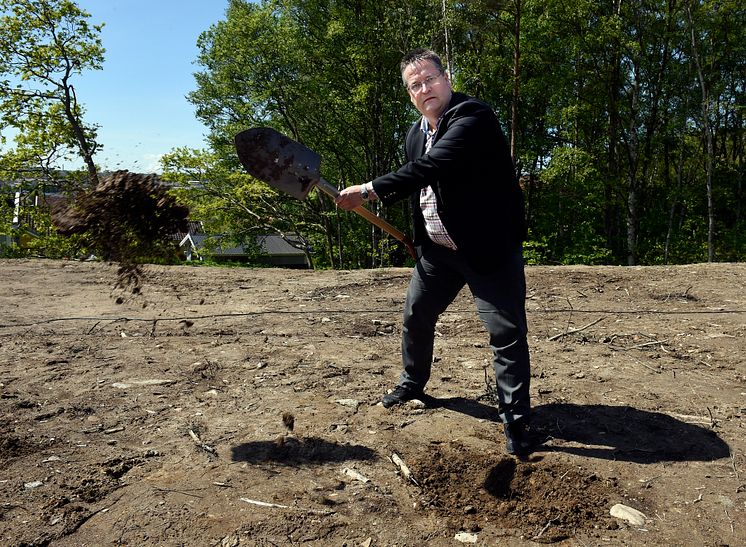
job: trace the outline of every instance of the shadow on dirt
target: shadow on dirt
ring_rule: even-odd
[[[232,448],[232,460],[253,463],[260,463],[273,462],[285,465],[323,464],[333,462],[341,462],[353,460],[375,460],[379,456],[371,449],[363,446],[339,444],[314,437],[298,439],[293,436],[272,441],[257,441],[245,443]]]
[[[462,397],[436,398],[425,394],[421,399],[426,406],[433,409],[440,408],[467,415],[478,419],[482,419],[499,422],[499,414],[496,407],[482,403],[477,400]]]
[[[550,451],[563,452],[589,457],[639,463],[654,463],[664,461],[711,461],[730,456],[730,448],[715,432],[705,426],[689,423],[662,413],[639,410],[628,406],[588,405],[554,403],[538,406],[532,410],[531,431],[537,446],[550,440],[560,440],[549,446],[538,446],[536,451]],[[423,400],[428,408],[440,408],[482,419],[500,422],[497,407],[464,397],[440,398],[425,396]],[[562,441],[582,444],[587,446],[563,446]]]
[[[655,463],[665,461],[713,461],[730,455],[729,447],[715,432],[702,426],[685,422],[665,414],[640,410],[627,406],[557,404],[543,405],[535,408],[532,417],[532,430],[560,442],[553,441],[552,446],[544,446],[539,450],[562,452],[588,457],[640,463]],[[578,443],[586,446],[564,446],[561,441]]]

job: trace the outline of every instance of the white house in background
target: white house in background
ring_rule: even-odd
[[[296,236],[288,237],[295,245],[278,235],[258,235],[255,240],[260,253],[259,260],[269,266],[292,268],[309,268],[310,264],[306,253],[299,246],[303,245],[302,240]],[[209,236],[201,232],[201,223],[190,221],[189,226],[189,232],[179,235],[179,245],[187,261],[201,260],[205,250],[205,243]],[[210,248],[209,253],[211,258],[217,261],[240,261],[251,257],[256,260],[255,254],[241,246],[223,246],[219,244]],[[209,239],[215,240],[214,236]]]

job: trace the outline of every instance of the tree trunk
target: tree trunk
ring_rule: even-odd
[[[63,104],[66,117],[72,128],[77,141],[79,150],[87,169],[90,183],[92,188],[97,187],[99,182],[97,169],[93,160],[94,148],[88,140],[86,136],[77,114],[77,102],[74,87],[67,83],[67,75],[63,80],[63,89],[64,93]]]
[[[619,235],[615,221],[617,214],[614,185],[619,183],[620,173],[620,164],[619,166],[621,124],[619,112],[619,96],[621,84],[621,65],[619,47],[619,42],[614,40],[611,65],[611,72],[608,84],[609,104],[608,146],[607,163],[607,173],[604,184],[604,228],[607,247],[613,249],[619,249]],[[621,0],[614,0],[614,13],[619,17],[621,10]]]
[[[638,148],[639,139],[637,123],[639,108],[640,78],[639,65],[635,64],[633,71],[633,85],[629,129],[629,136],[627,144],[628,163],[627,186],[627,264],[631,266],[637,264],[637,227],[639,223],[638,196],[639,185],[638,172],[639,155]]]
[[[520,79],[521,45],[521,13],[522,7],[521,0],[515,0],[515,5],[516,9],[514,27],[514,50],[512,74],[513,78],[511,113],[510,144],[510,152],[514,164],[518,169],[516,153],[517,142],[517,131],[519,120]]]
[[[714,262],[714,230],[715,226],[714,203],[712,187],[712,176],[714,149],[713,137],[709,121],[710,110],[709,105],[709,95],[698,51],[695,35],[694,24],[691,9],[691,4],[688,4],[686,9],[690,27],[690,31],[692,51],[692,55],[697,71],[702,97],[702,103],[701,107],[702,117],[702,130],[706,145],[706,161],[705,165],[707,202],[708,210],[708,262]]]
[[[686,132],[682,131],[681,141],[676,172],[676,181],[677,187],[672,200],[670,210],[664,249],[664,264],[668,264],[670,251],[670,244],[674,226],[676,208],[683,188],[683,179],[685,139]]]

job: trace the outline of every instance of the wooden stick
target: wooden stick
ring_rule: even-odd
[[[732,468],[733,468],[737,480],[740,480],[740,475],[735,463],[735,458],[733,452],[731,451],[730,455]]]
[[[418,482],[416,480],[408,467],[398,454],[392,453],[391,457],[391,461],[397,466],[404,477],[412,482],[416,485],[419,486]]]
[[[190,428],[189,434],[192,439],[197,446],[203,450],[214,455],[217,455],[217,450],[213,447],[201,441],[198,435],[196,435],[194,431]]]
[[[660,341],[656,340],[649,342],[639,344],[627,347],[613,347],[613,349],[623,350],[638,349],[654,345],[667,343],[668,339]]]
[[[240,500],[241,501],[254,505],[262,507],[274,508],[298,511],[303,512],[314,514],[327,515],[333,514],[336,512],[329,510],[317,510],[293,507],[290,506],[254,500],[242,497]]]
[[[557,519],[550,519],[539,533],[531,539],[535,540],[541,537]]]
[[[549,341],[553,341],[568,335],[580,332],[589,328],[600,322],[606,318],[605,316],[597,319],[583,326],[576,329],[571,329],[567,331],[553,336],[547,339]]]

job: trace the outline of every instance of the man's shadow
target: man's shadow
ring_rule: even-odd
[[[532,409],[530,433],[537,444],[535,452],[563,452],[587,457],[639,463],[655,463],[665,461],[713,461],[730,455],[729,446],[711,429],[703,425],[690,423],[663,413],[640,410],[628,406],[588,405],[561,403],[549,403]],[[428,397],[426,403],[429,408],[442,408],[478,418],[499,421],[497,409],[493,406],[463,398],[440,399]]]

